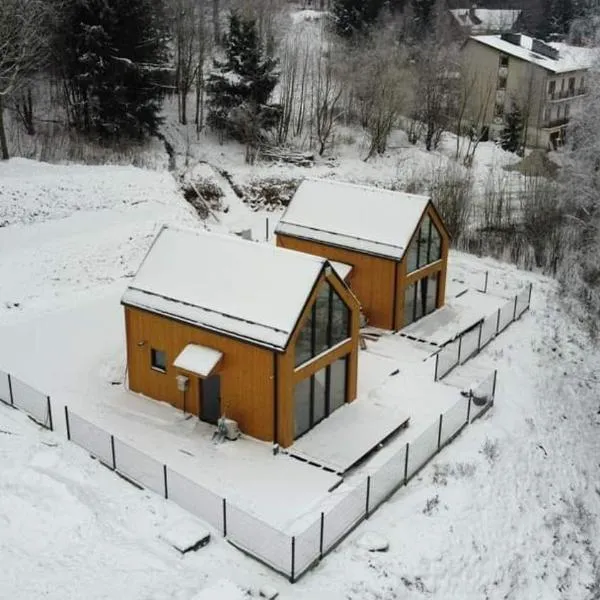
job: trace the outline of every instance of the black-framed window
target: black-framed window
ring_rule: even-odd
[[[439,283],[440,273],[438,272],[420,279],[405,288],[404,309],[404,321],[403,325],[406,326],[426,315],[436,310],[439,290]]]
[[[441,259],[442,255],[442,240],[441,235],[437,227],[429,216],[425,215],[416,234],[407,251],[407,273],[410,273],[427,265],[435,262]]]
[[[330,364],[309,377],[303,379],[296,384],[294,390],[294,437],[298,438],[336,410],[345,404],[347,392],[347,380],[348,356],[347,355]]]
[[[151,348],[151,368],[162,372],[166,372],[167,368],[167,359],[166,352],[162,350]]]
[[[350,337],[350,310],[344,301],[327,280],[325,281],[319,291],[316,299],[300,331],[296,342],[295,355],[295,367],[301,365],[335,345]]]

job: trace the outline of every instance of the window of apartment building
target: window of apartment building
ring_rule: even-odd
[[[564,110],[564,117],[567,118],[569,117],[570,112],[570,108],[569,104],[566,104]]]
[[[498,84],[497,89],[502,89],[500,90],[506,89],[507,78],[502,76],[499,76],[498,79]]]
[[[548,123],[551,119],[551,109],[550,107],[546,107],[544,111],[544,122]]]
[[[496,103],[494,109],[494,116],[497,117],[502,117],[504,113],[504,107],[502,104],[498,103]]]
[[[509,62],[509,58],[508,55],[501,54],[499,60],[499,66],[502,67],[508,67]]]
[[[553,95],[555,93],[556,89],[556,82],[555,80],[551,80],[548,84],[548,93],[549,95]]]
[[[582,93],[585,87],[585,78],[583,75],[581,78],[580,88]]]
[[[570,79],[569,77],[568,86],[569,92],[572,96],[574,94],[575,88],[575,79],[576,78],[572,77]]]
[[[559,121],[562,117],[562,115],[563,109],[562,111],[562,106],[559,105],[557,108],[557,118]]]
[[[561,92],[564,91],[565,87],[565,79],[563,79],[565,78],[561,79]]]
[[[152,348],[151,351],[151,369],[166,373],[167,367],[167,360],[165,351]]]

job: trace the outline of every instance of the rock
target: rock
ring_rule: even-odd
[[[367,532],[358,539],[356,543],[358,546],[371,552],[384,552],[388,551],[389,547],[389,543],[387,539],[380,535],[374,532]]]
[[[279,592],[273,587],[269,585],[263,585],[259,590],[259,596],[268,600],[275,600],[279,596]]]

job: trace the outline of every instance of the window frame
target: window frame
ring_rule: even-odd
[[[421,221],[405,253],[406,267],[406,273],[411,274],[438,262],[443,259],[443,236],[431,215],[427,212]],[[426,256],[426,261],[421,265],[421,258],[420,254],[421,250],[422,229],[426,219],[429,226],[427,234],[427,242],[425,250]],[[439,237],[439,257],[432,261],[432,232],[435,231]],[[408,261],[412,254],[415,254],[415,268],[412,268]],[[416,254],[413,247],[416,247]]]
[[[150,362],[151,370],[164,374],[168,373],[167,372],[167,364],[168,364],[166,351],[151,347],[150,350]],[[157,360],[156,360],[159,355],[162,355],[164,358],[164,367],[159,365]]]

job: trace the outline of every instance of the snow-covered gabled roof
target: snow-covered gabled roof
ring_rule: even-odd
[[[410,194],[331,180],[305,179],[300,185],[276,228],[276,233],[292,236],[397,260],[401,260],[430,200],[426,196]]]
[[[535,39],[519,33],[519,44],[505,40],[499,35],[487,35],[471,36],[470,39],[483,44],[504,53],[541,67],[553,73],[563,73],[590,68],[598,57],[597,49],[571,46],[563,43],[541,43],[557,51],[558,57],[552,58],[534,51],[533,47]]]
[[[476,8],[474,9],[464,8],[462,9],[453,9],[449,11],[459,25],[474,34],[495,31],[509,31],[514,26],[522,11],[513,9],[484,9]]]
[[[123,304],[174,318],[207,329],[277,350],[285,349],[303,308],[328,260],[271,245],[243,240],[237,237],[196,230],[183,230],[163,227],[121,300]]]

